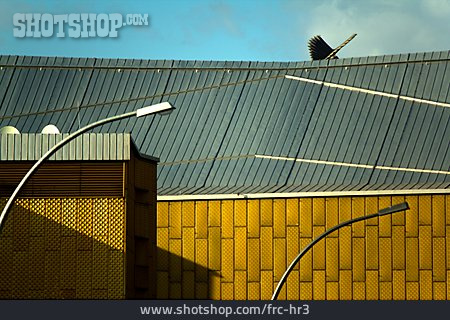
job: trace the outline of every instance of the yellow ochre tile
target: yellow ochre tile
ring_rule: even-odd
[[[339,300],[339,282],[327,282],[326,285],[326,300]]]
[[[418,200],[419,224],[420,226],[425,225],[431,225],[432,223],[431,195],[420,195]]]
[[[275,239],[274,240],[274,266],[273,270],[274,274],[274,280],[278,282],[281,278],[283,274],[286,269],[286,240],[283,238],[277,238]]]
[[[420,300],[432,300],[433,296],[432,272],[431,270],[420,270],[420,280],[419,284],[420,286],[419,288]]]
[[[182,219],[181,202],[171,202],[169,206],[169,237],[172,239],[180,239],[182,235]]]
[[[337,238],[325,238],[326,246],[326,281],[339,281],[339,244]]]
[[[235,284],[234,288],[235,292],[234,293],[234,299],[237,300],[246,300],[247,298],[247,272],[245,271],[236,271],[235,274],[235,280],[234,284]]]
[[[272,226],[273,224],[273,200],[269,199],[264,199],[260,200],[260,208],[261,226]]]
[[[234,203],[234,217],[235,223],[234,221],[234,226],[239,227],[239,226],[244,227],[246,226],[247,216],[247,200],[235,200]]]
[[[369,300],[378,300],[379,298],[379,278],[378,271],[376,270],[369,270],[367,271],[366,272],[366,299]]]
[[[376,270],[379,268],[378,257],[379,242],[378,233],[378,226],[369,225],[365,228],[367,228],[366,235],[366,269],[369,270]]]
[[[433,281],[446,281],[446,271],[445,248],[446,244],[445,242],[445,238],[441,237],[437,238],[433,238]]]
[[[353,238],[352,245],[353,261],[353,265],[352,271],[353,281],[361,282],[366,280],[365,279],[365,239],[363,238]]]
[[[406,238],[406,281],[412,281],[416,282],[419,281],[419,238]]]
[[[421,225],[419,228],[419,269],[432,269],[432,227],[428,226]]]
[[[194,227],[195,223],[195,205],[194,201],[183,201],[182,204],[182,226],[185,227]]]
[[[388,282],[392,281],[392,255],[391,246],[392,248],[391,238],[379,238],[379,265],[380,263],[379,270],[380,282]]]
[[[259,238],[260,234],[260,213],[259,200],[249,200],[248,203],[248,237],[251,238]]]
[[[276,199],[274,200],[273,209],[273,217],[274,237],[277,238],[286,237],[286,211],[285,200],[283,199]]]
[[[205,239],[207,239],[208,231],[208,205],[207,201],[197,201],[195,205],[195,217],[196,221],[195,225],[196,233],[196,238]]]
[[[405,270],[405,226],[392,226],[392,251],[393,260],[392,262],[394,270]]]
[[[379,218],[379,236],[382,237],[391,237],[392,217],[392,215],[384,215]],[[391,206],[391,198],[389,197],[379,197],[379,209],[383,209]]]
[[[312,203],[311,199],[306,198],[302,198],[301,200],[300,198],[300,237],[304,238],[306,237],[307,238],[312,237]]]
[[[313,226],[325,226],[325,220],[326,210],[325,212],[326,207],[325,202],[325,198],[313,198]]]
[[[418,196],[409,196],[405,197],[405,199],[408,204],[410,208],[405,215],[407,216],[405,217],[406,223],[406,236],[409,237],[418,237],[418,230],[419,222],[418,224],[419,219],[418,208]]]
[[[405,271],[401,270],[394,270],[393,273],[393,282],[392,280],[393,286],[393,300],[405,300],[406,296],[405,277]]]
[[[251,282],[256,281],[254,282],[259,282],[260,280],[260,241],[261,240],[252,238],[253,239],[248,239],[248,281]]]
[[[352,285],[352,277],[351,270],[340,270],[339,292],[340,300],[351,300],[352,298],[352,294],[353,290]]]
[[[325,271],[319,270],[314,270],[313,273],[313,299],[316,300],[325,300],[326,298],[326,286],[325,275]]]
[[[285,285],[286,285],[287,289],[287,299],[290,300],[298,300],[299,298],[299,271],[295,270],[290,273]]]
[[[433,236],[436,237],[445,237],[445,196],[443,195],[433,195],[432,198],[432,222]],[[450,211],[450,208],[446,209]]]
[[[264,270],[272,270],[273,268],[273,240],[272,231],[273,233],[272,227],[261,227],[261,269]]]
[[[247,229],[244,227],[236,227],[235,230],[234,247],[235,245],[235,270],[247,270]]]
[[[286,216],[287,214],[286,222],[287,226],[298,226],[299,224],[299,200],[295,198],[291,198],[286,200]]]
[[[221,227],[222,233],[222,238],[233,238],[234,236],[234,227],[233,229],[234,223],[234,215],[233,202],[229,201],[224,201],[222,206],[222,210],[221,214],[222,218],[222,223]]]
[[[334,197],[335,198],[326,198],[326,228],[327,230],[339,224],[339,199]],[[335,232],[327,236],[328,238],[333,237],[338,237],[338,234],[339,233]]]
[[[352,200],[352,219],[359,217],[364,216],[365,210],[365,199],[362,197],[353,197]],[[353,233],[352,231],[352,236],[355,237],[364,237],[365,235],[365,227],[366,221],[360,221],[355,223],[351,226]]]

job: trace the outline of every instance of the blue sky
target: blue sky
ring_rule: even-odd
[[[233,60],[288,61],[308,60],[307,41],[313,35],[320,34],[334,48],[354,32],[359,35],[340,53],[341,57],[393,54],[411,52],[450,50],[450,0],[261,0],[146,0],[127,1],[123,0],[77,1],[67,0],[63,1],[47,0],[36,1],[28,0],[0,0],[0,32],[1,54],[24,55],[94,57],[197,60]],[[52,14],[93,13],[149,14],[149,26],[127,26],[119,29],[119,38],[102,38],[78,39],[66,37],[35,38],[14,38],[13,33],[13,17],[14,13],[48,13]]]

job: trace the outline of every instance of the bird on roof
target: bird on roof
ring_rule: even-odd
[[[334,49],[330,47],[320,35],[317,35],[311,38],[308,42],[308,46],[310,55],[312,60],[334,59],[338,59],[337,52],[340,50],[352,40],[357,34],[354,34],[351,36],[340,45]]]

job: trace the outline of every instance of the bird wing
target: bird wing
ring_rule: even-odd
[[[308,45],[310,55],[313,61],[314,60],[321,60],[327,58],[333,51],[333,49],[324,41],[320,35],[316,35],[309,40]]]

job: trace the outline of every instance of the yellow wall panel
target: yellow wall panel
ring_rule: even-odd
[[[449,269],[450,269],[450,226],[447,226],[446,229],[446,235],[447,233],[446,242],[446,259],[447,257],[446,264],[446,268]],[[448,278],[449,279],[450,281],[450,278]]]
[[[367,225],[366,230],[366,269],[371,270],[375,270],[379,268],[378,258],[379,241],[378,236],[378,226]]]
[[[264,270],[272,270],[273,268],[273,238],[272,231],[273,233],[272,227],[261,227],[261,269]]]
[[[326,228],[327,230],[339,224],[339,199],[337,198],[326,198]],[[338,233],[335,232],[331,234],[326,237],[338,237]]]
[[[450,207],[450,194],[448,194],[445,196],[446,206],[446,225],[450,225],[450,209],[449,211]]]
[[[169,298],[172,299],[181,299],[182,297],[182,284],[178,282],[174,282],[169,284]]]
[[[287,246],[287,263],[290,264],[293,259],[300,253],[299,244],[299,231],[298,226],[288,226],[287,229],[287,234],[286,238]],[[297,265],[294,269],[298,270],[298,263]]]
[[[260,204],[259,200],[248,200],[248,237],[251,238],[259,238],[260,234]]]
[[[293,270],[289,275],[289,277],[288,277],[285,285],[287,289],[287,299],[290,300],[299,300],[299,271],[295,270]]]
[[[248,282],[248,300],[260,300],[260,292],[261,286],[259,282]]]
[[[247,298],[247,272],[245,271],[236,271],[235,274],[234,299],[239,300],[246,300]]]
[[[94,237],[108,237],[108,223],[109,219],[108,200],[107,198],[97,198],[99,199],[94,199],[93,204],[93,233]],[[63,210],[61,219],[65,219]]]
[[[220,227],[210,227],[209,229],[208,240],[208,268],[211,270],[220,270],[221,266],[221,232]]]
[[[432,223],[432,214],[431,203],[432,203],[430,195],[420,195],[419,198],[418,206],[419,218],[419,224],[420,226],[425,225],[431,225]]]
[[[208,226],[213,227],[220,227],[221,217],[221,212],[223,208],[220,200],[217,200],[213,201],[209,201],[208,204]],[[232,201],[228,201],[228,203],[224,207],[232,205]]]
[[[274,236],[275,238],[286,237],[286,211],[285,200],[283,199],[276,199],[274,200],[273,209],[273,220]]]
[[[169,252],[170,250],[169,262],[170,280],[173,282],[179,282],[181,281],[182,273],[182,264],[181,266],[182,260],[181,261],[182,251],[182,241],[178,239],[170,239],[169,242]]]
[[[433,299],[436,300],[445,300],[447,299],[446,292],[447,291],[445,282],[433,282]]]
[[[368,215],[373,214],[378,212],[378,197],[374,196],[370,196],[372,197],[365,197],[365,215]],[[373,226],[378,225],[379,219],[377,218],[373,218],[366,220],[366,225],[370,225]]]
[[[406,300],[419,300],[419,283],[417,282],[406,282]]]
[[[326,277],[327,281],[339,281],[339,244],[337,238],[327,238],[325,240],[326,244],[325,249],[326,247]]]
[[[325,275],[325,271],[314,270],[313,273],[313,299],[316,300],[325,300],[326,298],[326,286]]]
[[[221,240],[222,244],[222,249],[221,270],[222,282],[234,282],[234,266],[233,262],[234,254],[234,250],[233,239],[223,239]]]
[[[339,283],[337,282],[327,282],[326,285],[326,299],[329,300],[339,300]]]
[[[169,260],[169,254],[168,256],[169,248],[169,232],[168,228],[158,228],[157,231],[157,247],[163,249],[157,251],[157,269],[160,270],[168,270]]]
[[[394,270],[393,273],[393,282],[392,280],[393,286],[393,300],[406,300],[405,271],[401,270]]]
[[[325,202],[325,198],[314,198],[313,201],[313,226],[325,226],[326,207]]]
[[[236,227],[235,230],[235,237],[234,241],[235,251],[235,270],[247,270],[247,229],[244,227]]]
[[[0,291],[4,290],[8,288],[12,288],[13,284],[12,280],[14,280],[12,276],[14,268],[13,264],[9,263],[0,263]],[[13,242],[11,236],[6,237],[2,234],[0,237],[0,256],[2,257],[2,261],[12,261],[14,253],[13,248]],[[8,219],[13,216],[9,215]],[[7,298],[7,296],[2,298]]]
[[[259,282],[260,280],[260,269],[261,271],[260,259],[261,255],[260,254],[260,240],[258,239],[248,239],[248,281],[250,282],[254,281]]]
[[[182,284],[182,298],[185,299],[194,299],[195,297],[195,275],[194,271],[183,271]]]
[[[247,200],[238,200],[234,201],[234,226],[246,227],[247,215]]]
[[[433,238],[433,262],[432,260],[433,268],[433,281],[446,281],[446,265],[445,252],[446,254],[445,246],[446,246],[445,242],[445,238],[440,237],[438,238]]]
[[[187,228],[184,214],[180,225],[182,232],[181,240],[183,257],[189,260],[195,255],[195,263],[220,272],[213,277],[195,267],[193,291],[194,297],[203,297],[208,290],[208,299],[270,299],[281,276],[294,257],[316,237],[332,226],[363,214],[371,214],[382,208],[407,200],[412,210],[405,213],[399,212],[395,216],[376,219],[348,228],[344,228],[315,245],[313,249],[304,256],[288,278],[279,297],[281,299],[367,299],[372,300],[383,299],[446,299],[450,288],[447,284],[447,274],[450,263],[450,241],[445,237],[450,231],[445,229],[447,209],[446,204],[447,198],[443,196],[420,196],[318,198],[209,201],[209,211],[201,217],[197,214],[199,205],[195,204],[195,225]],[[158,228],[158,244],[173,242],[167,236],[168,228]],[[184,273],[188,271],[183,267],[183,277],[177,282],[170,273],[169,281],[180,285],[180,290],[186,294]],[[419,224],[419,214],[429,206],[429,220],[426,214]],[[211,208],[215,206],[216,211],[215,218],[210,217]],[[209,216],[209,228],[206,224],[206,216]],[[192,228],[196,230],[194,244]],[[203,228],[196,225],[203,220]]]
[[[196,281],[201,282],[207,282],[208,280],[208,243],[207,239],[196,239],[196,253],[195,251],[196,257],[195,261],[196,267]]]
[[[362,197],[353,197],[352,200],[352,219],[355,218],[359,217],[364,216],[365,210],[365,199]],[[355,223],[351,226],[353,233],[352,232],[353,237],[364,237],[365,235],[365,227],[366,221],[361,221]]]
[[[352,277],[351,270],[340,270],[339,292],[340,296],[340,300],[351,300],[353,295],[352,292]]]
[[[157,202],[157,213],[158,211],[157,218],[157,227],[168,227],[169,225],[169,202],[162,201],[158,201],[160,202]]]
[[[419,223],[418,224],[419,219],[418,202],[418,196],[408,196],[404,198],[408,204],[410,208],[405,214],[406,226],[406,236],[409,237],[418,237]]]
[[[264,199],[260,200],[260,208],[261,226],[272,226],[273,224],[273,200],[269,199]]]
[[[392,252],[393,260],[392,262],[394,270],[404,270],[405,268],[405,226],[392,226]]]
[[[209,271],[209,294],[211,299],[216,300],[220,300],[221,298],[221,284],[220,275],[213,271]]]
[[[419,281],[419,242],[418,238],[406,238],[406,281]]]
[[[308,251],[302,258],[299,263],[300,265],[300,281],[312,281],[312,252]],[[302,251],[311,241],[311,239],[307,238],[304,238],[300,239],[300,245]]]
[[[420,270],[420,289],[419,287],[420,300],[431,300],[433,296],[432,274],[432,270]]]
[[[363,238],[353,238],[352,244],[353,260],[353,266],[352,271],[353,281],[365,281],[365,239]]]
[[[300,300],[312,300],[312,282],[300,282]]]
[[[32,290],[38,290],[42,289],[45,285],[45,243],[43,237],[30,237],[29,242],[29,254],[28,258],[32,266],[29,273],[29,288]],[[3,260],[4,258],[2,255],[2,261],[9,261],[7,260]]]
[[[307,198],[301,198],[300,201],[300,237],[304,238],[306,237],[307,238],[312,237],[312,217],[313,213],[312,210],[312,200]]]
[[[198,299],[202,300],[209,299],[209,288],[208,283],[198,282],[196,282],[195,293],[195,298]]]
[[[385,215],[379,218],[379,236],[382,237],[391,237],[392,216],[393,215]],[[379,197],[379,209],[381,209],[386,208],[391,206],[391,198],[389,197]]]
[[[351,235],[352,231],[350,227],[344,227],[339,230],[339,257],[340,269],[347,270],[352,269],[352,239]]]
[[[194,265],[192,262],[196,261],[195,260],[195,234],[194,236],[195,231],[193,227],[187,227],[182,229],[182,256],[184,259],[183,270],[194,270]]]
[[[351,204],[352,206],[351,198],[349,197],[340,197],[339,200],[339,223],[344,222],[351,219],[352,211]]]
[[[299,200],[296,198],[286,199],[286,222],[287,226],[298,226],[299,224]]]
[[[195,222],[196,238],[207,239],[208,233],[208,205],[207,201],[197,201],[195,204]],[[159,216],[159,211],[158,214]]]
[[[420,226],[419,229],[419,265],[420,269],[432,269],[432,230],[431,226]]]
[[[433,195],[432,198],[432,222],[433,236],[436,237],[445,237],[445,196],[443,195]]]
[[[221,214],[222,218],[222,223],[221,227],[222,231],[222,238],[233,238],[234,236],[234,212],[233,201],[224,201],[222,206],[222,210]]]
[[[378,300],[379,296],[379,286],[378,271],[373,270],[369,270],[367,271],[366,272],[366,299],[369,300]]]
[[[222,283],[221,288],[222,292],[221,293],[221,299],[224,300],[233,300],[234,298],[234,287],[233,283]]]
[[[72,198],[68,198],[66,199],[62,199],[62,214],[61,219],[63,227],[61,231],[61,236],[76,236],[77,216],[78,203],[78,199]],[[44,229],[44,221],[38,217],[40,215],[32,215],[32,222],[33,218],[37,221],[39,232],[37,229],[35,236],[43,235]],[[33,207],[33,203],[35,199],[30,199],[30,208]],[[108,230],[108,220],[107,220],[105,229]],[[37,210],[33,208],[31,210],[34,212]],[[106,212],[109,214],[109,207]],[[33,222],[32,224],[32,231],[33,229]],[[39,212],[38,208],[37,212]]]
[[[183,201],[182,204],[182,226],[185,227],[194,227],[195,223],[195,203],[192,201]]]
[[[365,300],[366,296],[366,283],[364,282],[353,282],[353,300]]]
[[[168,299],[169,297],[169,272],[158,271],[157,274],[157,296],[156,294],[157,299]]]
[[[169,236],[172,240],[173,239],[181,238],[182,234],[182,217],[181,202],[171,202],[169,206],[169,227],[170,225],[169,232]]]
[[[392,215],[392,225],[395,226],[403,226],[405,225],[405,221],[406,211],[400,211],[402,212],[398,212]],[[400,204],[401,203],[405,202],[405,197],[403,196],[393,196],[392,199],[392,205]]]
[[[380,263],[379,269],[380,282],[392,281],[392,260],[391,249],[392,245],[391,242],[391,238],[379,238],[379,265]]]
[[[274,288],[273,283],[273,272],[271,271],[262,271],[261,274],[261,291],[260,289],[261,295],[261,299],[264,300],[270,300],[272,296]]]
[[[274,238],[274,263],[273,261],[274,266],[273,270],[274,274],[274,280],[278,282],[281,278],[283,274],[286,269],[286,243],[285,239],[280,239],[276,238],[275,240]]]
[[[380,294],[380,300],[392,300],[392,282],[380,282],[379,286]]]

